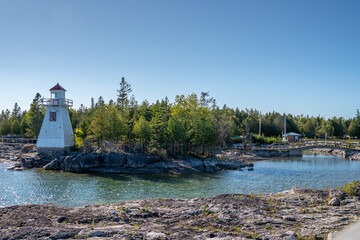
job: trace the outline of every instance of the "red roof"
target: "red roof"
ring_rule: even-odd
[[[50,89],[50,91],[55,90],[61,90],[66,91],[64,88],[59,85],[59,83],[57,83],[54,87]]]

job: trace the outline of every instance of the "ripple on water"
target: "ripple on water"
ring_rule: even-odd
[[[228,171],[212,173],[202,173],[178,175],[134,175],[112,174],[79,174],[39,170],[33,169],[20,172],[4,170],[11,165],[6,163],[0,164],[0,207],[17,204],[29,204],[40,203],[73,206],[80,206],[95,203],[105,203],[148,198],[189,198],[209,196],[225,193],[266,193],[282,191],[293,187],[330,188],[342,185],[351,181],[358,180],[360,175],[360,163],[342,159],[340,156],[332,156],[306,154],[302,157],[261,161],[255,163],[254,171]]]

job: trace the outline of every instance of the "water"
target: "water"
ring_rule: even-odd
[[[104,203],[150,198],[189,198],[209,196],[225,193],[264,193],[276,192],[290,189],[294,186],[312,188],[330,188],[341,186],[346,183],[360,179],[360,163],[342,159],[340,156],[333,156],[305,154],[301,157],[260,161],[255,163],[254,171],[227,171],[212,173],[201,173],[181,175],[142,175],[96,174],[80,174],[46,171],[35,169],[20,172],[4,171],[11,164],[0,164],[0,207],[18,204],[43,203],[70,206],[82,206],[87,204]]]

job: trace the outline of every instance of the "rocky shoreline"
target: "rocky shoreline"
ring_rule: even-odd
[[[74,152],[68,156],[59,156],[54,158],[37,153],[33,145],[26,145],[19,149],[7,146],[7,151],[2,151],[6,156],[7,161],[11,161],[15,164],[7,170],[19,171],[24,169],[37,168],[42,168],[46,170],[54,170],[70,172],[94,172],[111,173],[134,174],[148,174],[171,173],[176,174],[200,172],[210,172],[224,170],[239,170],[249,166],[251,171],[252,164],[245,161],[238,161],[230,159],[198,159],[194,158],[170,159],[166,159],[159,156],[152,156],[137,152],[88,153],[80,152]]]
[[[337,190],[296,189],[270,194],[226,194],[213,197],[190,199],[156,199],[140,200],[103,205],[90,205],[74,208],[51,205],[33,205],[13,206],[0,208],[0,239],[7,239],[105,239],[221,239],[225,240],[236,239],[249,239],[268,240],[284,239],[288,240],[305,239],[333,239],[334,235],[348,225],[358,220],[360,211],[360,181],[352,184],[351,191]]]
[[[343,151],[330,149],[322,149],[318,148],[318,149],[307,150],[314,153],[323,154],[335,155],[339,155],[344,156]],[[349,160],[356,161],[360,161],[360,153],[358,152],[353,152],[347,157]]]
[[[258,161],[270,159],[274,157],[288,157],[290,156],[288,152],[284,151],[268,150],[270,151],[260,150],[249,151],[236,149],[232,149],[230,150],[226,150],[222,152],[222,153],[218,155],[224,158],[228,158],[237,160],[254,161]],[[360,152],[356,151],[349,151],[347,156],[346,157],[344,151],[331,149],[321,148],[316,148],[307,150],[305,150],[314,153],[319,154],[338,155],[353,161],[360,161]]]

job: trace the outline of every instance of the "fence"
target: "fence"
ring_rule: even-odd
[[[1,136],[0,137],[0,143],[17,144],[17,143],[30,144],[36,144],[37,139],[31,138],[17,137]]]

